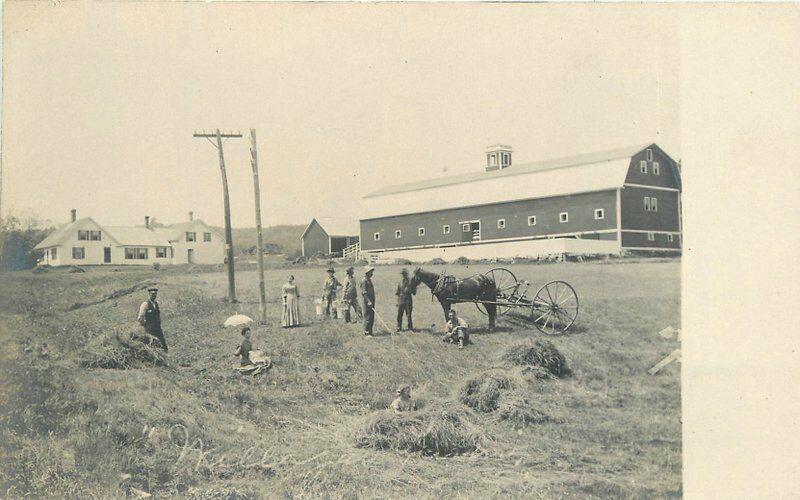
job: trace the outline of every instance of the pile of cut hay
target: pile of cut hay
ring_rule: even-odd
[[[560,353],[552,343],[548,341],[536,340],[533,346],[521,345],[515,346],[506,351],[502,356],[503,360],[515,365],[537,367],[545,370],[556,377],[562,377],[568,374],[569,370],[564,355]],[[540,373],[534,373],[537,378],[545,378],[547,375]]]
[[[500,370],[490,370],[467,380],[462,386],[459,391],[458,397],[459,401],[473,409],[484,413],[488,413],[497,410],[502,396],[509,392],[520,390],[523,386],[518,380],[507,372]]]
[[[81,365],[88,368],[125,369],[144,367],[163,366],[167,364],[164,352],[159,348],[151,346],[137,340],[129,340],[118,334],[113,336],[97,337],[86,344],[82,357]]]
[[[492,370],[480,374],[473,378],[467,380],[461,387],[458,397],[462,403],[478,411],[485,413],[493,413],[499,421],[509,421],[518,427],[533,424],[541,423],[550,420],[548,415],[533,406],[529,393],[531,386],[519,373],[502,370]]]
[[[356,439],[356,447],[383,450],[405,451],[447,457],[472,452],[478,448],[484,436],[475,424],[475,416],[467,409],[449,402],[430,404],[420,411],[396,414],[388,410],[377,411],[370,415],[359,430]]]

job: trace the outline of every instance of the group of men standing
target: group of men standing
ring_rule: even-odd
[[[336,296],[337,288],[343,288],[342,301],[345,306],[344,321],[351,322],[351,308],[358,317],[363,319],[364,335],[372,337],[375,318],[375,291],[372,279],[375,270],[374,266],[365,266],[364,271],[364,277],[359,284],[354,276],[354,267],[347,267],[344,284],[340,283],[335,276],[335,269],[331,267],[327,269],[328,275],[323,286],[323,301],[325,305],[324,314],[330,316]],[[401,280],[396,289],[397,303],[397,332],[402,331],[402,320],[405,315],[409,331],[413,331],[413,321],[412,317],[413,305],[413,297],[416,293],[416,289],[411,285],[407,269],[402,269],[401,274]],[[359,294],[361,299],[359,304]]]

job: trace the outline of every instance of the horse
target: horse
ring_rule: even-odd
[[[482,275],[477,275],[461,280],[454,277],[423,270],[419,267],[414,270],[409,284],[414,290],[421,282],[430,288],[432,295],[438,299],[443,309],[445,321],[449,321],[449,313],[453,302],[475,301],[480,302],[484,301],[495,302],[497,298],[497,291],[496,284],[490,279]],[[494,330],[497,311],[497,304],[484,302],[484,306],[489,318],[489,329]]]

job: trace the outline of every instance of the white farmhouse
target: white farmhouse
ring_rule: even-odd
[[[151,265],[155,263],[166,264],[218,264],[224,262],[225,254],[224,236],[201,220],[194,219],[189,211],[189,221],[162,227],[150,227],[149,217],[145,217],[145,226],[102,226],[90,217],[77,219],[75,210],[71,210],[71,222],[58,228],[35,247],[43,252],[41,263],[53,266],[72,265]]]

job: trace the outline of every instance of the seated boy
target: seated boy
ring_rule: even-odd
[[[465,345],[469,342],[468,326],[467,322],[457,316],[455,309],[451,309],[449,313],[449,319],[445,328],[445,334],[442,340],[446,342],[454,343],[457,341],[459,345],[459,349],[463,349]]]

